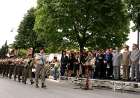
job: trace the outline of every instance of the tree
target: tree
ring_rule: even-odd
[[[0,56],[1,58],[5,58],[8,52],[8,49],[7,40],[4,45],[1,47],[0,52]]]
[[[79,45],[81,52],[86,46],[90,47],[89,46],[101,48],[109,47],[120,46],[127,40],[127,38],[129,31],[129,21],[128,16],[127,9],[123,1],[121,0],[69,0],[38,0],[38,4],[36,12],[35,29],[35,31],[39,33],[41,35],[46,35],[46,39],[50,41],[50,42],[54,42],[54,40],[58,43],[64,42],[64,38],[65,38],[69,41],[67,42],[71,42],[75,45]]]
[[[33,8],[31,8],[24,17],[19,26],[18,31],[18,35],[16,36],[14,44],[11,46],[14,48],[18,48],[16,49],[20,48],[22,51],[22,47],[24,49],[28,48],[33,47],[33,53],[34,51],[38,52],[40,46],[41,47],[47,47],[49,44],[49,48],[46,50],[49,52],[54,52],[58,50],[57,48],[60,46],[57,44],[54,45],[54,43],[58,42],[56,41],[60,42],[58,40],[54,40],[53,45],[52,44],[50,41],[49,43],[45,35],[39,34],[39,35],[35,32],[33,28],[34,28],[35,20],[35,9]]]
[[[35,14],[35,9],[33,8],[31,8],[24,17],[19,26],[18,30],[18,34],[15,39],[15,41],[13,45],[15,48],[21,48],[25,49],[31,47],[33,48],[33,53],[35,50],[38,46],[38,45],[42,45],[41,44],[40,40],[38,40],[37,34],[33,29],[35,21],[35,16],[34,12]]]
[[[130,16],[131,19],[135,25],[134,24],[133,30],[136,31],[137,29],[138,33],[138,46],[139,44],[139,39],[140,25],[140,0],[126,0],[127,3]]]

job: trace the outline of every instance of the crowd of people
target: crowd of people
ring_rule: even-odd
[[[74,76],[79,77],[86,77],[87,72],[88,73],[90,78],[101,79],[111,79],[120,80],[124,80],[129,81],[127,80],[134,81],[140,81],[140,66],[139,62],[140,58],[140,52],[137,45],[135,44],[133,44],[132,51],[129,51],[129,46],[125,45],[123,47],[123,52],[121,53],[119,48],[117,46],[114,50],[112,49],[101,50],[91,51],[85,51],[80,54],[79,52],[73,52],[73,51],[66,53],[68,52],[64,51],[62,52],[61,65],[61,76],[64,76],[65,71],[67,71],[68,77]]]
[[[40,53],[38,53],[33,56],[33,49],[31,48],[28,49],[27,56],[24,58],[16,58],[15,56],[11,56],[7,58],[1,59],[0,60],[0,72],[1,76],[5,77],[9,77],[11,80],[12,78],[16,81],[18,78],[18,81],[23,83],[26,84],[28,78],[30,81],[31,85],[34,84],[38,89],[40,83],[41,85],[42,89],[46,87],[45,81],[46,77],[50,76],[54,76],[53,77],[54,80],[61,79],[68,79],[68,77],[74,77],[78,78],[85,77],[97,79],[107,79],[124,80],[129,81],[127,80],[135,81],[139,82],[140,80],[140,50],[139,50],[137,45],[133,43],[132,51],[129,51],[129,46],[125,45],[123,46],[124,51],[120,53],[120,49],[116,47],[113,51],[113,49],[100,50],[92,51],[85,51],[79,52],[69,51],[71,52],[66,51],[62,51],[61,60],[59,60],[55,55],[54,58],[51,62],[48,61],[43,47],[40,49]],[[35,76],[35,79],[33,79],[33,72]],[[39,84],[39,79],[41,79],[41,84],[40,82]]]

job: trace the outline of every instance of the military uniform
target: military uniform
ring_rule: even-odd
[[[14,75],[14,67],[15,69],[14,59],[10,59],[9,64],[10,65],[9,72],[9,77],[11,80],[13,73]]]
[[[3,61],[3,75],[2,73],[3,77],[8,76],[7,74],[8,70],[7,62],[5,58]]]
[[[34,83],[32,77],[32,68],[34,67],[33,60],[32,58],[28,58],[25,64],[23,74],[23,83],[27,84],[26,83],[28,76],[32,85]]]
[[[23,73],[24,65],[21,60],[18,60],[16,63],[14,70],[14,79],[15,81],[18,76],[18,78],[19,83],[20,81],[24,79],[22,79],[23,77],[22,78]]]
[[[0,59],[0,73],[1,75],[3,70],[2,66],[3,64],[2,63],[2,59]]]
[[[35,77],[36,87],[38,88],[39,87],[38,84],[39,76],[41,76],[42,88],[45,87],[46,87],[45,82],[46,71],[45,70],[46,58],[45,54],[40,54],[42,53],[38,54],[35,58],[36,62],[35,70],[36,68]]]

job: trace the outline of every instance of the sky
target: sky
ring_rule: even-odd
[[[27,11],[28,10],[32,7],[36,6],[36,4],[37,0],[0,0],[0,47],[4,44],[7,39],[8,44],[14,43],[12,42],[14,41],[16,34],[17,36],[17,29],[19,25]],[[131,46],[132,44],[137,42],[137,33],[135,32],[131,32],[128,37],[129,39],[126,43]],[[10,31],[12,30],[13,32]]]
[[[37,0],[0,0],[0,47],[4,44],[7,39],[8,44],[10,44],[14,41],[15,37],[17,34],[17,29],[24,16],[27,11],[28,10],[32,7],[36,6],[36,4]],[[13,31],[13,32],[10,31],[14,30]]]

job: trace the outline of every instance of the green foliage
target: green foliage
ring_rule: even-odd
[[[128,7],[129,13],[132,21],[134,22],[135,26],[133,28],[134,31],[139,30],[140,32],[140,0],[126,0]]]
[[[26,57],[27,51],[28,50],[23,49],[19,49],[18,51],[18,55],[16,56],[21,57],[23,58]]]
[[[45,39],[49,48],[58,49],[62,47],[66,48],[69,44],[69,42],[72,47],[76,46],[80,47],[81,51],[84,47],[89,47],[102,48],[120,46],[127,40],[127,38],[129,31],[129,20],[127,10],[127,8],[125,4],[122,0],[38,0],[38,7],[37,5],[35,24],[34,28],[37,33]]]
[[[23,48],[36,47],[37,39],[37,35],[35,31],[33,30],[35,19],[35,14],[34,16],[35,9],[33,8],[32,7],[24,17],[19,26],[18,30],[18,34],[15,39],[17,40],[14,42],[15,49],[16,48]]]
[[[1,47],[0,52],[0,58],[5,58],[7,53],[8,53],[8,49],[7,40],[4,45]]]

